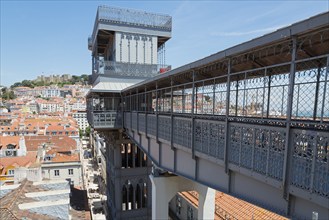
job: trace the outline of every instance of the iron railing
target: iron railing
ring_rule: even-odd
[[[162,31],[171,32],[172,28],[172,16],[155,13],[151,13],[143,11],[131,9],[116,8],[112,7],[104,6],[99,6],[97,11],[92,34],[91,39],[92,44],[95,39],[98,26],[99,22],[112,24],[116,25],[120,25],[140,28],[144,28]]]
[[[115,24],[142,27],[166,31],[171,31],[172,27],[172,17],[168,15],[156,14],[138,10],[131,9],[117,8],[105,6],[99,6],[98,11],[98,17],[99,21]]]
[[[105,61],[101,60],[97,62],[96,63],[96,72],[99,74],[103,74],[107,76],[114,76],[135,77],[140,77],[149,78],[154,76],[161,72],[161,73],[171,69],[171,67],[167,65],[148,64],[136,63],[129,63],[110,61]]]
[[[286,181],[290,190],[298,189],[320,197],[329,198],[329,171],[328,167],[329,151],[329,79],[328,75],[329,65],[329,55],[323,55],[316,57],[298,60],[294,62],[281,64],[201,80],[152,90],[134,90],[131,95],[126,93],[124,97],[124,127],[157,139],[189,152],[200,157],[213,157],[217,162],[227,160],[228,167],[234,171],[234,167],[243,168],[279,182],[283,185]],[[289,91],[294,91],[289,99]],[[292,65],[295,71],[291,73]],[[290,114],[288,108],[292,108]]]
[[[106,112],[91,112],[91,113],[88,118],[88,121],[91,126],[95,129],[99,129],[116,128],[120,128],[122,127],[121,120],[122,120],[119,113],[112,111],[108,111]]]
[[[225,141],[225,122],[206,119],[194,119],[195,128],[193,134],[192,119],[175,115],[172,120],[170,116],[159,114],[157,118],[155,114],[135,113],[126,112],[124,119],[124,127],[154,138],[158,137],[160,141],[168,143],[173,143],[173,146],[190,152],[192,148],[192,137],[194,137],[194,142],[195,146],[194,150],[196,155],[207,158],[211,157],[220,161],[224,161]],[[277,181],[283,181],[284,173],[284,161],[286,146],[286,128],[279,126],[263,126],[238,122],[229,122],[228,129],[228,159],[229,167],[234,170],[234,166],[244,168],[263,175],[267,178],[271,178]],[[328,161],[329,155],[329,133],[326,131],[319,131],[305,130],[301,128],[295,128],[291,130],[292,139],[288,145],[292,152],[291,157],[292,165],[290,170],[291,174],[289,181],[290,185],[307,191],[322,197],[329,198],[329,182],[327,181],[329,177]],[[173,124],[173,132],[171,132],[171,124]]]
[[[327,56],[320,56],[309,59],[296,61],[296,70],[294,74],[294,85],[289,84],[290,70],[290,64],[281,64],[270,67],[267,67],[231,74],[228,80],[228,76],[222,76],[173,86],[125,96],[125,111],[133,111],[171,113],[177,114],[182,113],[188,114],[192,112],[197,115],[220,116],[226,116],[226,109],[229,109],[228,116],[233,118],[237,117],[263,119],[275,119],[283,121],[287,118],[288,94],[289,87],[293,86],[293,96],[291,117],[293,120],[314,121],[324,122],[329,121],[329,80],[327,62]],[[229,102],[227,105],[227,98],[229,98]]]
[[[119,110],[120,98],[118,97],[93,97],[87,99],[87,118],[90,125],[95,129],[114,128],[121,128],[122,126],[122,122],[121,113],[117,111]]]

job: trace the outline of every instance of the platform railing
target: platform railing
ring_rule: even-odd
[[[257,174],[260,178],[277,187],[285,186],[289,193],[298,193],[305,198],[311,197],[319,203],[329,198],[329,168],[328,164],[329,152],[329,54],[262,68],[181,84],[173,84],[169,87],[152,86],[153,90],[132,90],[131,95],[125,94],[124,99],[124,110],[125,114],[124,127],[188,152],[195,156],[209,158],[232,170],[244,169]],[[293,95],[288,98],[289,92],[293,91]]]
[[[140,63],[131,63],[125,62],[107,61],[101,60],[96,63],[96,68],[98,71],[97,73],[102,75],[111,76],[135,77],[139,77],[148,78],[155,76],[159,73],[163,73],[171,69],[171,65],[146,64]]]
[[[167,15],[152,13],[147,12],[139,10],[131,9],[119,8],[104,6],[100,6],[98,9],[98,17],[99,21],[107,22],[117,24],[149,28],[162,30],[167,31],[171,31],[172,27],[172,20],[171,16]]]

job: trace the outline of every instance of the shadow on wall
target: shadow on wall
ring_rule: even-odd
[[[85,190],[75,188],[71,186],[71,190],[70,205],[73,209],[78,210],[90,211],[90,209],[88,205],[87,191]]]

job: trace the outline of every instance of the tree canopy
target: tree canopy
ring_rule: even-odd
[[[73,75],[71,79],[69,80],[56,83],[50,82],[41,81],[31,80],[24,80],[21,82],[17,82],[12,85],[11,88],[19,87],[21,86],[33,88],[36,87],[41,86],[58,85],[59,87],[63,87],[64,85],[69,84],[84,83],[88,83],[88,79],[89,79],[88,75],[84,74],[80,76]]]
[[[16,96],[13,91],[5,87],[1,89],[1,98],[4,100],[8,100],[17,98],[16,97]]]

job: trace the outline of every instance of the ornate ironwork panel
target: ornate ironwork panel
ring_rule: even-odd
[[[316,142],[316,133],[312,131],[312,133],[301,130],[294,130],[292,136],[293,134],[292,141],[293,152],[292,163],[292,167],[291,184],[295,186],[306,190],[310,190],[311,177],[312,165],[312,160],[314,155],[314,151]]]
[[[138,120],[139,126],[139,132],[145,133],[145,116],[146,118],[145,114],[140,113],[138,114],[138,118],[139,122]]]
[[[256,128],[255,131],[255,144],[254,155],[253,162],[254,160],[253,167],[254,171],[255,171],[262,174],[266,174],[267,157],[270,143],[270,132],[268,129],[260,128]]]
[[[285,139],[285,132],[284,128],[273,127],[268,128],[263,126],[259,126],[243,124],[230,124],[230,134],[229,157],[229,162],[233,163],[245,168],[254,170],[254,171],[279,180],[282,180],[284,155]]]
[[[191,142],[192,132],[192,120],[190,119],[174,117],[173,123],[174,123],[174,132],[173,142],[176,144],[189,148],[191,148],[192,140]]]
[[[122,126],[121,115],[121,114],[119,115],[115,112],[107,111],[109,112],[97,112],[99,113],[94,112],[93,115],[93,124],[94,128],[103,128],[101,127],[116,128]]]
[[[250,169],[252,165],[252,150],[254,142],[254,128],[242,127],[242,133],[241,152],[241,156],[240,160],[241,166],[245,167]]]
[[[240,126],[234,125],[230,125],[229,128],[230,133],[229,138],[230,139],[229,143],[228,154],[229,162],[239,165],[240,148],[241,144],[241,135],[242,127]]]
[[[222,124],[208,120],[209,121],[203,120],[196,120],[195,123],[195,131],[194,135],[195,141],[195,150],[208,155],[219,159],[223,159],[224,158],[224,154],[225,132],[225,126]]]
[[[152,114],[148,114],[147,117],[147,133],[151,135],[154,135],[155,137],[156,133],[156,116]]]
[[[328,132],[319,132],[293,129],[293,150],[294,148],[293,158],[291,184],[298,187],[315,193],[321,196],[329,198],[329,168],[328,164],[329,148],[329,136]]]
[[[272,128],[274,129],[270,131],[271,139],[269,147],[268,166],[268,171],[267,175],[273,178],[280,180],[282,180],[283,174],[284,155],[285,149],[285,132],[284,128],[278,129]]]
[[[125,112],[124,123],[125,121],[125,126],[126,128],[130,128],[131,119],[130,116],[131,113],[129,112]]]
[[[159,116],[158,119],[158,126],[159,138],[161,138],[165,140],[170,141],[171,137],[171,118],[168,116]]]
[[[316,148],[315,158],[314,179],[313,191],[318,194],[325,197],[329,198],[329,167],[328,163],[329,155],[329,134],[327,133],[322,132],[318,132]]]
[[[195,124],[194,136],[195,146],[195,150],[199,152],[202,152],[202,122],[197,120],[196,119]]]
[[[131,124],[132,122],[132,128],[133,130],[137,130],[137,114],[138,113],[134,112],[130,114],[132,114],[132,119]]]
[[[219,159],[224,159],[224,154],[225,136],[225,126],[226,125],[214,122],[210,124],[210,133],[209,140],[210,154],[213,155],[217,155],[215,156]]]

